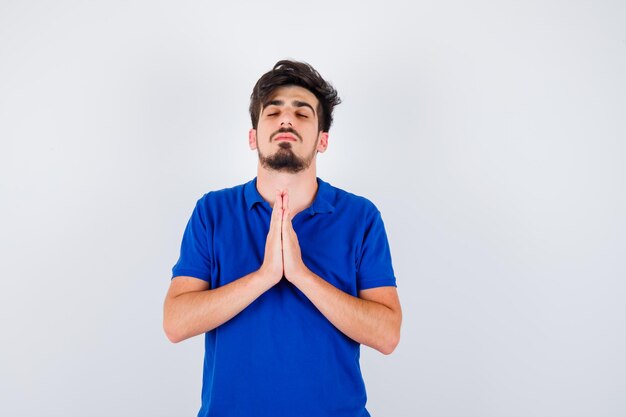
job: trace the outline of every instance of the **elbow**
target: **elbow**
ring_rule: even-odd
[[[180,342],[185,339],[181,338],[183,337],[180,337],[174,333],[166,331],[166,333],[165,331],[167,337],[170,342],[175,344]]]
[[[388,331],[378,350],[385,355],[389,355],[394,352],[400,341],[402,317],[401,313],[399,313],[394,323]]]
[[[190,337],[189,335],[185,334],[183,323],[178,315],[176,315],[171,302],[167,299],[166,300],[163,312],[163,320],[162,324],[164,332],[166,336],[169,341],[175,344],[180,342]]]
[[[400,334],[399,329],[398,331],[389,336],[379,348],[378,351],[385,355],[389,355],[394,352],[394,351],[399,343],[400,339]]]
[[[186,339],[180,332],[175,325],[168,320],[164,318],[163,324],[163,328],[166,336],[170,342],[174,343],[178,343]]]

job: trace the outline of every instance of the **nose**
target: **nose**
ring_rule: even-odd
[[[281,127],[293,126],[292,121],[293,119],[291,114],[289,113],[291,112],[283,112],[283,113],[281,116]]]

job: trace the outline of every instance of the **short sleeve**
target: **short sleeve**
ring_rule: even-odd
[[[396,281],[392,265],[390,249],[383,222],[379,211],[376,209],[373,215],[368,216],[368,223],[365,230],[361,247],[360,254],[357,264],[357,289],[361,290],[378,287],[387,286],[396,286]]]
[[[178,276],[188,276],[198,278],[210,282],[212,265],[210,240],[212,236],[212,226],[209,220],[208,211],[206,205],[206,195],[198,201],[185,229],[181,245],[180,256],[177,262],[172,269],[172,278]]]

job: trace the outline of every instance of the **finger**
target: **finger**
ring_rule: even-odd
[[[283,199],[282,194],[283,196],[283,191],[277,189],[275,195],[275,203],[279,209],[282,209],[283,207]]]
[[[285,209],[286,213],[284,215],[282,225],[282,233],[284,239],[285,237],[290,240],[294,240],[294,236],[297,239],[295,231],[293,227],[293,220],[290,209]]]
[[[282,223],[282,229],[281,234],[282,232],[283,241],[287,240],[289,242],[288,246],[283,244],[283,248],[286,246],[289,250],[294,245],[298,246],[298,240],[297,235],[293,227],[292,218],[291,213],[289,209],[284,209],[285,212]]]
[[[287,190],[285,190],[283,194],[283,207],[284,209],[288,209],[289,207],[289,195]]]
[[[283,223],[285,223],[285,220],[289,221],[291,220],[289,207],[289,197],[288,192],[286,189],[283,194]]]
[[[281,192],[277,190],[276,192],[276,196],[273,208],[271,219],[270,221],[271,223],[270,228],[273,224],[275,228],[276,227],[280,227],[280,221],[283,214],[282,211],[282,199],[280,193]]]

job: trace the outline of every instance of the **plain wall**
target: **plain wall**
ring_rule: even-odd
[[[0,1],[0,253],[3,276],[0,286],[0,416],[194,416],[199,408],[203,346],[201,336],[173,346],[161,331],[162,305],[185,225],[196,201],[205,192],[246,182],[256,174],[256,154],[247,148],[248,102],[253,84],[281,58],[309,61],[336,86],[344,102],[337,108],[327,153],[318,156],[318,175],[334,185],[368,197],[381,209],[390,241],[404,314],[401,345],[388,357],[363,346],[361,359],[372,416],[477,417],[626,416],[626,171],[626,4],[615,1],[353,1],[341,2],[53,1]]]

